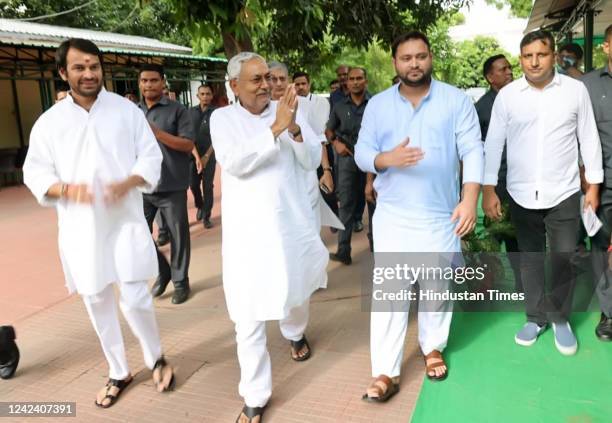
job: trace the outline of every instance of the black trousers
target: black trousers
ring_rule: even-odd
[[[515,283],[515,292],[523,292],[523,286],[522,281],[519,248],[518,241],[516,237],[505,235],[496,235],[496,241],[504,243],[506,251],[508,253],[508,258],[513,272]],[[496,187],[495,190],[502,204],[509,204],[510,196],[505,185],[505,181],[501,181]],[[511,211],[509,211],[510,219],[512,220]]]
[[[357,201],[355,209],[355,213],[354,218],[355,218],[355,222],[362,221],[364,211],[365,211],[366,202],[365,197],[365,190],[358,194]]]
[[[367,204],[368,214],[368,231],[367,235],[369,243],[370,252],[373,252],[373,226],[372,222],[374,211],[375,213],[376,203],[374,202],[369,202],[368,200]],[[365,198],[365,194],[364,192],[364,196]]]
[[[164,255],[157,248],[157,253],[160,277],[164,279],[171,279],[175,284],[188,279],[188,271],[190,259],[190,240],[189,225],[187,213],[187,195],[186,190],[182,191],[161,192],[143,195],[144,209],[145,216],[150,230],[152,231],[152,224],[158,210],[163,218],[169,231],[171,250],[171,263],[169,264]]]
[[[191,160],[190,166],[191,170],[190,189],[193,195],[196,208],[203,210],[203,216],[204,220],[210,219],[212,207],[213,207],[214,195],[213,191],[214,187],[214,178],[216,167],[216,160],[213,153],[202,172],[198,174],[196,169],[195,160]]]
[[[337,253],[340,255],[350,255],[351,251],[351,241],[357,207],[360,196],[364,195],[366,180],[366,174],[359,169],[356,164],[353,157],[349,156],[337,156],[337,175],[338,181],[337,188],[337,192],[339,203],[339,218],[345,227],[345,230],[338,231],[338,248]]]
[[[603,225],[596,235],[591,238],[592,244],[592,259],[595,288],[599,301],[602,312],[608,317],[612,317],[612,272],[608,269],[607,250],[610,244],[612,232],[612,189],[608,188],[603,188],[600,198],[600,205],[597,214]]]
[[[580,220],[580,193],[577,192],[556,206],[548,209],[525,209],[510,198],[511,216],[516,230],[521,256],[521,273],[525,296],[527,320],[542,325],[549,322],[562,322],[567,321],[571,312],[575,278],[575,270],[571,261],[575,251]],[[546,296],[545,281],[545,255],[547,238],[549,243],[552,274],[550,292]]]
[[[158,230],[158,236],[162,236],[162,234],[168,235],[168,229],[167,224],[161,212],[157,212],[155,219],[156,224],[157,222]]]

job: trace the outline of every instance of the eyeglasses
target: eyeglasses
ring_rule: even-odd
[[[255,85],[260,85],[262,84],[264,80],[269,84],[273,83],[275,84],[279,82],[283,83],[287,81],[287,77],[282,76],[280,77],[276,77],[269,75],[258,75],[248,80],[251,83]]]

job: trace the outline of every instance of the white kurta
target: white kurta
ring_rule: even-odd
[[[310,94],[306,97],[298,97],[298,114],[301,114],[303,119],[307,121],[322,146],[326,141],[325,131],[327,121],[329,117],[329,102],[326,98]],[[314,212],[315,222],[315,226],[319,231],[322,226],[329,226],[344,230],[342,223],[329,207],[322,197],[319,187],[319,181],[316,170],[312,171],[302,170],[307,185],[310,202]],[[327,277],[322,286],[326,286]]]
[[[134,189],[119,203],[113,206],[106,206],[101,198],[104,185],[122,180],[131,175],[140,175],[148,183],[142,192],[151,192],[157,183],[160,175],[162,156],[156,140],[142,112],[131,101],[103,89],[89,112],[76,104],[70,95],[47,111],[36,121],[31,133],[28,153],[23,169],[25,183],[41,205],[55,206],[58,214],[58,236],[60,256],[68,289],[83,295],[93,295],[102,291],[109,283],[140,281],[155,277],[158,272],[156,251],[144,217],[142,193]],[[96,198],[93,206],[62,201],[50,201],[45,194],[52,185],[59,182],[90,185]]]
[[[238,103],[216,110],[211,117],[211,137],[216,156],[222,171],[222,230],[223,282],[230,318],[235,322],[243,320],[279,320],[285,318],[291,309],[302,304],[318,287],[328,262],[328,252],[313,224],[313,210],[310,204],[305,180],[299,168],[312,172],[320,163],[321,144],[300,114],[296,120],[302,131],[304,142],[298,143],[292,140],[286,131],[275,139],[270,129],[276,114],[276,102],[271,102],[269,107],[260,115],[253,115]]]

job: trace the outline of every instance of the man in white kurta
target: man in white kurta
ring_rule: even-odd
[[[328,142],[325,134],[326,126],[330,112],[330,104],[328,99],[310,92],[310,84],[309,75],[304,72],[296,72],[293,77],[293,81],[298,95],[299,105],[299,109],[304,113],[309,124],[320,141],[322,145],[321,176],[319,180],[316,173],[309,173],[305,176],[309,179],[309,193],[313,207],[317,217],[317,226],[327,226],[338,229],[344,230],[344,226],[323,197],[319,188],[320,184],[324,184],[332,194],[334,190],[333,170],[329,159],[327,146]]]
[[[316,108],[322,104],[311,98],[301,95],[296,86],[298,104],[297,113],[297,118],[308,124],[321,146],[319,165],[323,164],[325,176],[330,178],[324,178],[327,186],[333,188],[333,179],[331,179],[331,168],[327,159],[325,145],[326,141],[325,132],[327,118],[323,119],[322,112],[329,117],[329,102],[323,98],[326,107],[322,110]],[[344,230],[344,227],[338,218],[332,211],[322,197],[319,186],[319,180],[317,176],[317,171],[298,167],[298,172],[305,182],[308,194],[309,202],[313,210],[313,224],[318,233],[322,225]],[[279,100],[284,93],[289,83],[288,68],[282,63],[274,61],[268,63],[272,81],[271,100]],[[320,275],[319,288],[327,288],[328,279],[327,270],[323,269]]]
[[[326,125],[329,115],[329,100],[309,93],[309,85],[307,94],[294,83],[298,97],[298,103],[297,116],[308,124],[321,144],[321,160],[319,165],[323,166],[324,175],[321,180],[333,191],[333,180],[331,176],[332,169],[327,158],[325,145],[327,141],[325,134]],[[322,197],[319,187],[320,182],[316,171],[300,169],[306,182],[311,206],[314,210],[315,226],[319,231],[322,225],[340,229],[345,229],[338,218],[329,207]],[[282,63],[273,61],[268,63],[272,80],[272,87],[271,96],[273,100],[279,100],[289,84],[288,68]],[[327,287],[327,275],[326,273],[320,287]]]
[[[309,297],[319,286],[321,273],[327,266],[327,252],[313,223],[313,210],[310,206],[306,184],[300,169],[312,171],[319,165],[321,146],[309,126],[296,114],[297,100],[293,86],[288,87],[284,97],[278,102],[270,101],[269,71],[265,61],[257,54],[244,52],[231,59],[227,67],[232,89],[239,99],[235,104],[216,110],[211,117],[211,134],[213,146],[222,171],[222,229],[223,283],[230,317],[235,323],[238,357],[241,369],[240,393],[246,403],[241,420],[261,414],[271,395],[272,384],[270,359],[266,345],[265,321],[279,319],[282,336],[293,342],[291,352],[293,360],[301,361],[309,356],[310,350],[305,340],[304,333],[308,320]]]
[[[377,206],[373,217],[375,262],[393,259],[392,253],[403,253],[400,257],[421,263],[431,261],[438,267],[456,263],[455,255],[460,253],[460,237],[472,230],[475,224],[477,199],[482,177],[484,159],[478,119],[471,101],[457,88],[431,79],[432,59],[427,38],[422,33],[412,32],[398,38],[393,48],[393,62],[401,82],[373,97],[366,107],[355,151],[356,164],[364,171],[378,174],[373,184],[377,194]],[[373,296],[371,320],[371,357],[373,382],[363,399],[378,402],[386,401],[398,388],[408,316],[409,302],[378,300]],[[447,343],[452,314],[452,302],[420,301],[418,318],[419,341],[427,366],[426,376],[433,380],[443,380],[449,372],[441,355]],[[449,281],[432,279],[418,280],[421,290],[447,291],[450,287]],[[463,194],[459,196],[459,160],[463,162]],[[405,253],[421,253],[418,259]]]
[[[42,206],[55,206],[58,216],[58,236],[60,256],[68,289],[81,295],[100,341],[109,366],[109,384],[96,401],[99,406],[106,407],[112,405],[125,385],[131,381],[116,308],[113,285],[118,285],[120,292],[119,304],[128,323],[141,344],[147,368],[165,367],[151,295],[148,291],[147,280],[157,275],[157,262],[155,250],[143,213],[142,192],[153,190],[159,178],[162,156],[154,136],[142,113],[131,101],[104,90],[99,51],[95,45],[87,40],[71,39],[61,44],[57,52],[59,73],[71,86],[71,94],[41,115],[32,128],[28,154],[23,168],[25,183]]]

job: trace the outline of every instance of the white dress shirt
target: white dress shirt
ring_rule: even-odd
[[[327,121],[329,120],[330,106],[328,99],[324,97],[311,93],[304,97],[303,97],[306,101],[302,101],[302,97],[298,97],[300,106],[306,105],[307,112],[306,113],[307,119],[311,127],[321,142],[326,142],[325,132]]]
[[[501,89],[495,100],[485,145],[485,185],[496,185],[504,143],[507,142],[507,189],[512,198],[522,207],[530,209],[544,209],[554,207],[581,189],[578,162],[580,152],[585,168],[586,180],[593,185],[603,182],[602,155],[600,142],[589,96],[584,83],[556,73],[553,79],[544,89],[533,88],[527,81],[524,76]]]

